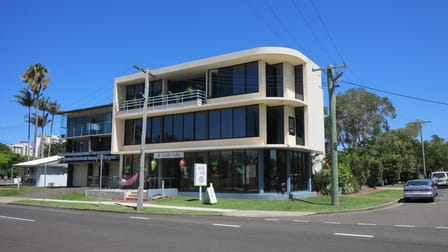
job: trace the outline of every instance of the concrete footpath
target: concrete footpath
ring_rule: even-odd
[[[243,217],[270,217],[293,216],[303,216],[315,214],[314,212],[285,211],[270,211],[248,210],[223,209],[217,208],[186,207],[180,206],[172,206],[155,204],[144,202],[143,207],[154,208],[174,209],[183,210],[211,212],[215,212],[224,215],[222,216]],[[35,198],[13,197],[0,197],[0,203],[13,204],[18,201],[23,200],[33,200],[38,201],[57,202],[76,203],[87,204],[97,204],[97,201],[83,201],[65,200],[49,199]],[[106,205],[117,205],[133,207],[137,207],[137,202],[124,202],[106,201],[102,201],[101,204]]]

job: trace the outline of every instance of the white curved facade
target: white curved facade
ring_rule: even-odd
[[[318,157],[324,155],[324,116],[322,83],[320,71],[312,71],[320,67],[301,53],[293,49],[278,47],[261,47],[198,60],[157,69],[151,70],[150,88],[148,102],[148,139],[145,146],[147,168],[154,159],[159,165],[154,170],[148,169],[145,177],[163,177],[167,174],[172,177],[174,187],[181,191],[192,191],[187,176],[171,167],[181,159],[210,164],[209,176],[213,176],[212,167],[223,171],[214,178],[221,178],[222,186],[217,192],[268,194],[282,194],[303,191],[311,192],[311,171],[320,168]],[[120,155],[120,166],[124,176],[129,176],[138,171],[136,157],[140,152],[140,141],[142,110],[145,75],[140,73],[115,78],[114,84],[112,143],[112,153]],[[173,155],[172,161],[162,157]],[[187,167],[191,173],[192,164]],[[213,163],[221,167],[216,168]]]

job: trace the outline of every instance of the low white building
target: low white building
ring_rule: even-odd
[[[61,163],[61,156],[52,156],[50,157],[33,160],[12,165],[15,167],[30,168],[31,172],[29,178],[32,179],[33,183],[32,185],[40,187],[67,187],[68,164]]]

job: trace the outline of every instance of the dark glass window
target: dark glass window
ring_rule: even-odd
[[[264,183],[265,188],[264,189],[265,192],[269,192],[284,193],[286,190],[286,150],[281,150],[271,149],[265,151],[264,156],[265,156]]]
[[[135,119],[134,122],[134,144],[141,144],[142,122],[142,120],[140,119]]]
[[[255,137],[259,136],[259,112],[258,105],[253,105],[255,106],[251,106],[247,107],[246,116],[246,136],[249,137]]]
[[[268,144],[283,144],[284,142],[284,133],[283,110],[283,106],[278,106],[274,107],[268,107],[267,110],[267,140]]]
[[[245,137],[246,135],[246,109],[245,107],[241,107],[239,108],[235,108],[233,111],[233,137]]]
[[[305,140],[304,117],[304,108],[302,107],[297,107],[299,108],[295,108],[296,127],[296,131],[295,129],[296,135],[296,145],[305,145]]]
[[[293,135],[294,137],[296,129],[296,125],[295,118],[293,117],[288,117],[288,121],[289,135]]]
[[[204,112],[196,112],[195,115],[195,128],[194,126],[195,132],[195,140],[205,140],[206,138],[206,113]]]
[[[309,177],[309,173],[310,169],[308,161],[309,155],[308,153],[298,152],[292,152],[291,155],[292,155],[291,164],[291,175],[290,173],[291,181],[291,190],[294,191],[299,191],[308,190]]]
[[[303,79],[303,67],[302,65],[299,65],[295,66],[295,98],[297,99],[304,100]]]
[[[215,111],[210,111],[209,114],[209,121],[208,125],[209,125],[208,129],[209,133],[209,139],[219,139],[221,130],[220,127],[221,124],[220,119],[221,118],[219,109]]]
[[[246,80],[245,71],[245,65],[241,64],[243,65],[237,65],[233,67],[233,80],[232,87],[233,85],[233,90],[232,94],[235,95],[244,94],[245,92],[245,84]]]
[[[221,111],[221,133],[220,138],[231,138],[233,130],[232,131],[233,124],[232,109],[226,109]]]
[[[233,66],[210,70],[209,73],[210,83],[209,90],[211,90],[210,95],[211,98],[223,97],[248,93],[258,92],[258,62],[253,62],[249,63],[243,64]]]
[[[151,120],[151,128],[152,132],[151,133],[152,143],[160,143],[161,141],[161,118],[159,117],[153,117]]]
[[[178,114],[173,116],[173,140],[175,141],[179,141],[183,140],[183,126],[184,128],[183,120],[183,116],[182,114]]]
[[[253,93],[258,92],[259,85],[258,68],[258,62],[253,62],[251,63],[247,63],[246,66],[246,93]]]
[[[171,116],[164,116],[163,119],[163,142],[172,142],[173,140],[173,117]]]
[[[134,125],[134,120],[126,120],[125,123],[125,137],[124,144],[126,145],[130,145],[134,144],[134,130],[133,123]]]
[[[184,125],[183,134],[184,132],[183,139],[185,141],[191,141],[193,140],[194,132],[194,114],[192,113],[186,113],[188,114],[184,114],[183,119]]]
[[[278,64],[272,65],[266,64],[266,96],[269,97],[282,97],[283,95],[283,64]]]

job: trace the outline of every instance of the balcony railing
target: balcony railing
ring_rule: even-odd
[[[168,94],[149,97],[147,105],[150,110],[156,110],[181,107],[194,106],[205,104],[205,92],[201,90],[195,90],[191,91],[187,91],[176,93],[172,93]],[[144,98],[138,98],[140,99],[135,99],[123,101],[119,102],[118,111],[126,111],[143,108]]]

